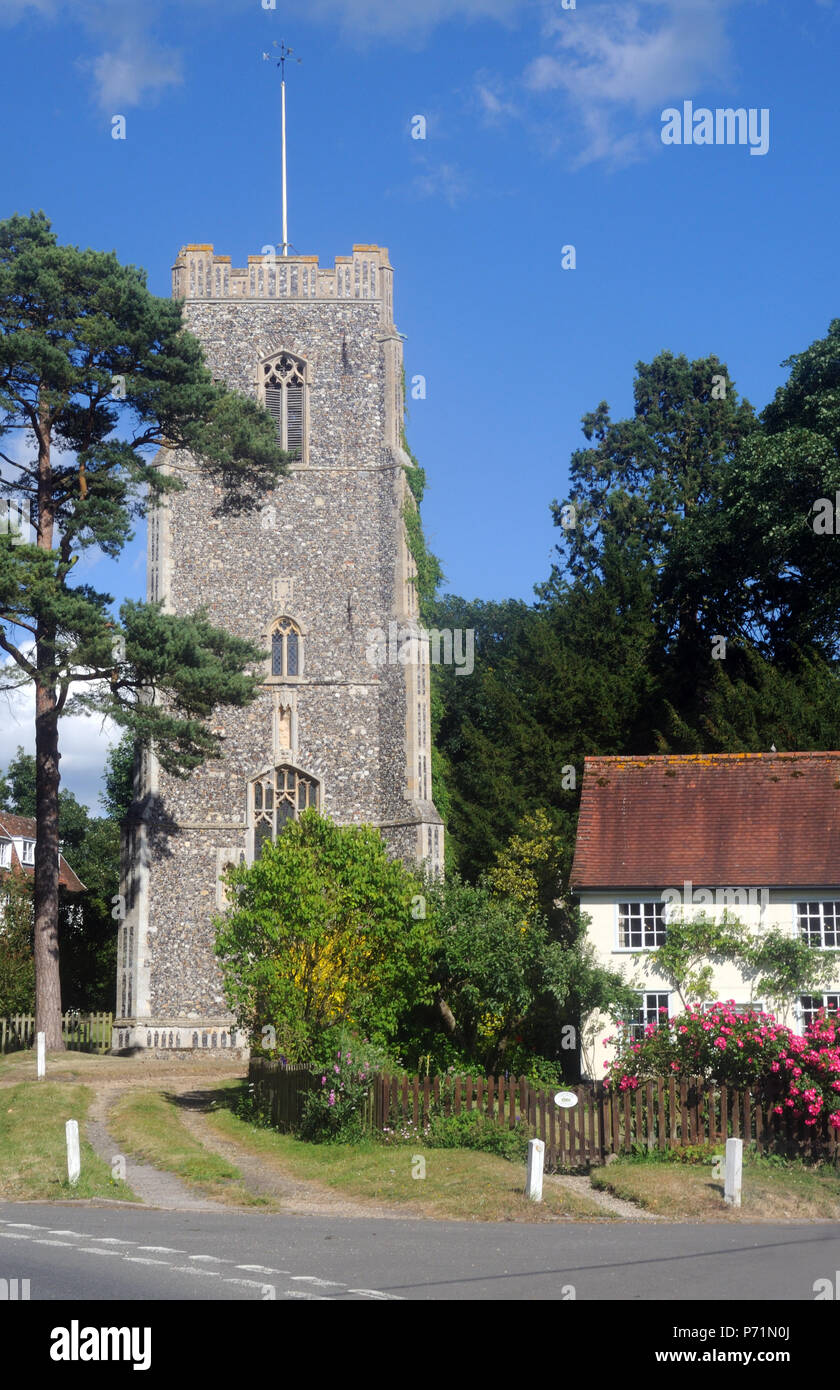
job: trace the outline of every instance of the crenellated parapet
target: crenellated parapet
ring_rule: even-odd
[[[233,267],[230,256],[215,254],[213,244],[189,244],[181,249],[172,270],[172,297],[182,299],[296,301],[327,300],[336,301],[373,300],[382,302],[382,322],[391,323],[393,319],[393,273],[387,249],[376,245],[354,245],[352,256],[337,257],[333,267],[320,267],[317,256],[299,255],[281,256],[274,247],[259,255],[249,256],[246,267]]]

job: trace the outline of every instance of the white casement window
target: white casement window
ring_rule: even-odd
[[[35,859],[35,841],[24,839],[22,847],[22,863],[26,865],[34,865]]]
[[[840,1012],[840,994],[835,993],[818,996],[810,995],[800,997],[801,1020],[803,1029],[815,1022],[821,1009],[833,1014]]]
[[[12,844],[10,840],[0,840],[0,869],[10,869],[12,860],[11,858],[12,848]]]
[[[840,901],[807,901],[797,903],[797,921],[801,936],[810,945],[819,949],[840,949]]]
[[[666,1022],[669,1015],[669,994],[665,992],[643,992],[640,996],[640,1006],[629,1021],[629,1031],[634,1041],[643,1041],[646,1027],[652,1023]]]
[[[282,353],[275,358],[262,364],[261,382],[265,407],[276,423],[278,441],[283,449],[294,453],[300,461],[304,460],[306,443],[305,398],[306,383],[304,362],[289,353]]]
[[[665,904],[660,901],[643,901],[639,902],[619,902],[618,907],[618,948],[625,950],[653,949],[664,944],[666,935]]]

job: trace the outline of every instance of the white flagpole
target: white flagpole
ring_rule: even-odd
[[[286,89],[285,78],[284,75],[281,83],[282,131],[282,206],[283,228],[283,244],[282,253],[284,257],[288,255],[287,191],[286,137]]]
[[[281,70],[281,148],[282,170],[282,253],[284,257],[289,255],[288,222],[287,159],[286,99],[285,62],[293,54],[293,50],[286,45],[284,40],[280,44],[274,41],[273,46],[280,51],[277,65]],[[263,60],[270,60],[270,53],[263,53]],[[296,57],[295,62],[301,63],[300,59]]]

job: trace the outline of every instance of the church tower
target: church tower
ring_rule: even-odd
[[[268,653],[261,691],[251,707],[216,711],[212,725],[222,736],[222,754],[184,779],[170,778],[149,754],[144,759],[124,840],[125,918],[120,928],[114,1047],[175,1051],[238,1047],[246,1041],[233,1027],[214,953],[213,915],[224,908],[221,876],[228,863],[251,862],[291,817],[312,805],[341,825],[367,823],[378,827],[391,855],[442,871],[444,829],[432,801],[428,646],[420,631],[414,567],[402,518],[415,505],[405,475],[412,463],[402,447],[403,399],[402,341],[393,323],[393,272],[386,249],[362,244],[324,269],[311,256],[252,256],[243,270],[205,244],[183,247],[173,269],[173,297],[184,300],[185,326],[201,340],[213,378],[262,402],[276,420],[279,442],[298,456],[258,514],[218,518],[216,490],[184,455],[162,456],[162,467],[176,469],[188,487],[166,499],[149,520],[148,596],[178,615],[204,608],[213,623],[255,643]],[[381,633],[399,634],[421,660],[380,641]]]

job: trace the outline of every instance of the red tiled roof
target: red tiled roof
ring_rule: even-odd
[[[0,839],[22,838],[36,840],[37,836],[37,824],[34,818],[23,817],[0,811]],[[59,885],[67,891],[73,893],[86,891],[85,886],[61,854],[59,861]],[[12,867],[31,877],[34,873],[34,866],[22,864],[13,846],[12,851]]]
[[[820,752],[586,758],[575,856],[571,876],[571,888],[681,888],[684,880],[711,887],[821,885],[840,884],[840,751]]]

